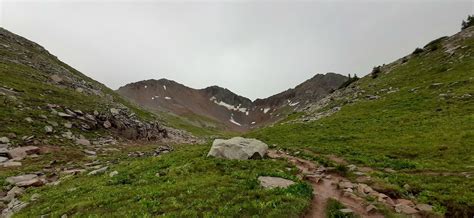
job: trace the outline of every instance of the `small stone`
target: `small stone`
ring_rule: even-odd
[[[390,168],[384,168],[384,171],[388,173],[395,173],[396,171]]]
[[[257,178],[260,182],[261,186],[267,189],[280,188],[285,188],[291,185],[296,184],[292,181],[287,179],[284,179],[279,177],[261,176]]]
[[[56,83],[59,83],[63,81],[63,80],[60,76],[55,74],[56,75],[52,75],[50,78]]]
[[[5,137],[0,137],[0,142],[6,144],[8,144],[10,142],[9,138]]]
[[[118,171],[114,171],[110,173],[109,176],[109,177],[113,177],[117,175],[118,175]]]
[[[113,116],[114,114],[114,116],[119,114],[120,112],[120,110],[115,108],[110,108],[110,111]]]
[[[433,211],[433,207],[431,205],[425,204],[419,204],[415,206],[417,207],[416,208],[421,211],[427,212],[431,212]]]
[[[89,155],[95,156],[96,154],[96,152],[94,151],[88,150],[84,150],[84,154],[85,152],[88,156]]]
[[[400,204],[396,204],[398,205],[395,205],[395,211],[398,213],[402,213],[407,214],[409,215],[418,213],[419,212],[415,209],[407,205]]]
[[[77,88],[76,89],[77,92],[81,93],[85,90],[84,89],[79,87]]]
[[[351,188],[351,190],[354,186],[351,182],[347,181],[343,182],[341,182],[339,183],[339,187],[343,189]]]
[[[61,112],[58,112],[57,115],[64,118],[69,118],[74,117],[72,115]]]
[[[51,126],[45,126],[44,128],[46,133],[52,133],[53,131],[53,127]]]
[[[113,125],[107,120],[103,123],[104,128],[108,129],[109,128]]]
[[[40,194],[36,193],[32,195],[30,199],[32,201],[36,201],[37,200],[42,196]]]
[[[33,119],[30,117],[26,117],[25,120],[26,122],[31,123],[33,122]]]
[[[75,143],[79,145],[88,146],[92,145],[91,144],[89,140],[82,138],[78,139],[77,139]]]
[[[65,124],[64,122],[64,127],[69,129],[73,127],[71,126],[74,125],[70,122],[66,122]]]
[[[107,166],[105,167],[103,167],[99,169],[95,170],[92,171],[87,174],[88,175],[93,175],[102,174],[106,172],[108,168]]]
[[[347,167],[349,171],[355,171],[357,168],[358,167],[352,164],[350,165],[347,166]]]
[[[96,110],[95,109],[93,113],[95,117],[96,116],[99,116],[100,115],[98,111]]]
[[[1,163],[5,162],[9,160],[7,157],[0,156],[0,163]]]
[[[366,212],[369,213],[369,214],[377,211],[377,207],[374,206],[374,205],[370,205],[366,207]]]
[[[348,208],[346,208],[338,210],[342,213],[346,214],[350,213],[353,213],[353,210]]]

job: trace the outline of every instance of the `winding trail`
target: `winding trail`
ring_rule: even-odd
[[[362,217],[374,218],[385,217],[377,211],[366,212],[367,202],[361,198],[349,197],[343,194],[343,192],[336,186],[342,181],[348,181],[348,180],[334,173],[326,173],[323,166],[318,166],[310,161],[289,155],[283,152],[274,150],[270,150],[268,153],[269,158],[279,159],[283,158],[292,163],[301,171],[301,177],[310,182],[314,191],[311,205],[304,217],[309,218],[322,218],[326,217],[326,207],[329,199],[335,199],[342,203],[345,207],[351,209],[356,214]]]

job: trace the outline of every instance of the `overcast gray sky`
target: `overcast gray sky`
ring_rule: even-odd
[[[294,86],[318,73],[334,72],[346,75],[356,73],[361,76],[367,74],[373,66],[388,63],[411,52],[417,47],[421,47],[433,39],[446,35],[452,35],[460,30],[461,21],[474,12],[474,0],[460,1],[453,0],[439,1],[415,0],[393,1],[172,1],[45,1],[0,0],[0,26],[38,43],[65,62],[91,77],[115,89],[128,83],[146,79],[168,78],[194,88],[203,88],[210,85],[219,85],[251,99],[267,97]]]

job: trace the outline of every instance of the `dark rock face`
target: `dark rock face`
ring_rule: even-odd
[[[293,111],[303,107],[308,104],[319,100],[326,96],[332,92],[348,79],[347,77],[333,73],[319,74],[299,85],[293,89],[288,90],[265,99],[258,99],[253,102],[249,99],[238,95],[227,89],[216,86],[213,86],[202,89],[196,89],[190,88],[176,82],[164,79],[142,81],[125,85],[116,91],[123,96],[140,105],[155,111],[165,111],[180,115],[194,114],[206,117],[224,125],[227,129],[241,131],[245,131],[252,128],[268,124],[278,120],[283,115],[289,111]]]

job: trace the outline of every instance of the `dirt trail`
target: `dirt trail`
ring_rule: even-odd
[[[348,180],[334,173],[329,173],[325,172],[324,168],[306,160],[288,155],[280,151],[270,150],[268,156],[272,158],[284,158],[295,165],[301,172],[303,177],[312,184],[314,195],[310,208],[304,217],[311,218],[323,218],[326,216],[325,211],[328,200],[331,198],[335,199],[342,203],[345,207],[351,209],[356,214],[362,217],[372,217],[376,218],[385,216],[375,211],[369,212],[371,213],[366,212],[367,203],[362,198],[358,199],[344,195],[342,191],[336,186],[342,181],[348,181]]]

